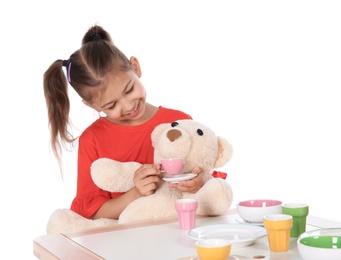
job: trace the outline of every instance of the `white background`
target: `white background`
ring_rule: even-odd
[[[142,80],[148,92],[148,101],[153,104],[180,109],[192,115],[194,119],[206,124],[234,145],[234,157],[222,170],[228,172],[228,179],[234,190],[234,204],[243,199],[260,198],[280,199],[284,202],[309,202],[311,214],[341,221],[340,188],[341,128],[340,124],[341,100],[340,88],[341,80],[341,3],[337,1],[179,1],[40,1],[1,1],[1,49],[1,103],[1,216],[2,254],[10,254],[12,259],[33,259],[33,238],[44,234],[48,218],[55,209],[69,207],[76,190],[76,152],[64,152],[64,183],[61,178],[58,165],[49,149],[49,135],[46,109],[41,78],[50,64],[57,59],[66,59],[80,46],[82,37],[90,26],[97,23],[110,32],[116,45],[129,57],[133,55],[139,59],[143,73]],[[79,130],[76,135],[97,118],[97,114],[85,106],[70,88],[72,120]]]

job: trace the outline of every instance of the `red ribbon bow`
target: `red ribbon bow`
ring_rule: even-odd
[[[227,175],[227,173],[219,171],[213,171],[212,176],[215,178],[219,178],[226,179]]]

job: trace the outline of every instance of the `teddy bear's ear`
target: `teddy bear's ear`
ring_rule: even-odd
[[[231,159],[233,152],[232,146],[230,144],[227,140],[223,138],[218,136],[218,154],[217,159],[215,164],[215,168],[219,168],[222,167]]]
[[[158,125],[154,128],[154,129],[151,134],[152,145],[155,149],[156,143],[157,143],[159,138],[164,130],[165,129],[171,125],[168,123],[163,123]]]

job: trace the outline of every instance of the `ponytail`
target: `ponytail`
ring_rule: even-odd
[[[52,64],[44,74],[43,80],[44,92],[48,113],[48,121],[51,135],[51,139],[50,139],[52,150],[58,161],[59,165],[61,165],[61,156],[62,148],[61,142],[66,142],[71,143],[75,140],[70,132],[69,133],[68,127],[70,123],[69,119],[70,103],[68,95],[68,87],[67,80],[65,74],[62,69],[63,64],[63,60],[57,60]]]

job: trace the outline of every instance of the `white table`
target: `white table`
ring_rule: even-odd
[[[39,237],[34,240],[34,252],[35,256],[41,259],[112,259],[126,260],[134,259],[162,260],[191,259],[196,255],[195,246],[195,240],[188,237],[188,231],[180,229],[176,218],[167,218],[146,222],[142,222],[130,224],[118,225],[111,227],[99,228],[82,232],[67,234],[56,234]],[[296,239],[291,239],[290,250],[283,253],[276,253],[270,252],[266,235],[256,241],[253,245],[240,248],[232,248],[231,255],[238,257],[240,260],[251,259],[256,255],[263,255],[272,260],[289,260],[301,259],[298,254],[296,243]],[[236,223],[236,219],[239,217],[235,209],[230,209],[226,215],[215,217],[198,217],[196,224],[198,226],[213,224]],[[341,227],[341,223],[312,216],[308,216],[307,223],[307,230],[322,228],[326,228]]]

